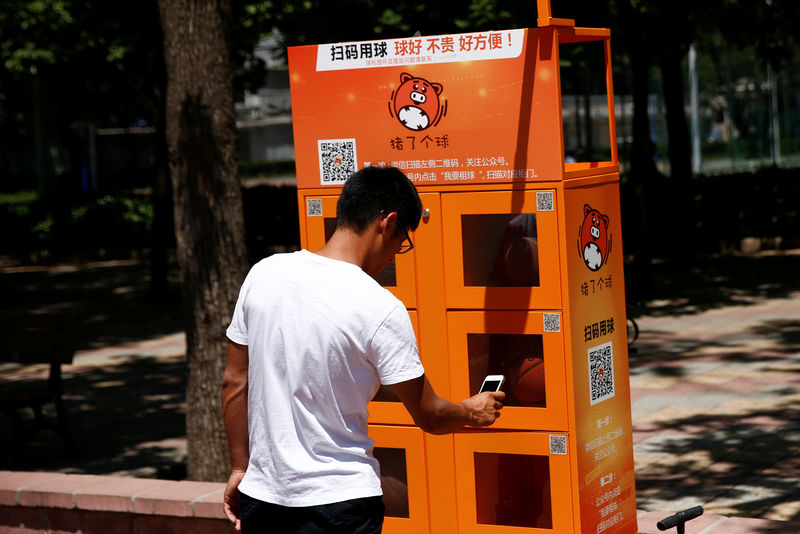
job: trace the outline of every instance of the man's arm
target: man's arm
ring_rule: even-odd
[[[506,397],[504,392],[487,392],[481,393],[457,403],[453,403],[438,396],[424,373],[421,377],[407,381],[398,383],[390,386],[404,404],[417,425],[425,431],[434,434],[446,434],[467,426],[481,427],[491,425],[500,415],[499,411],[502,407],[502,400]]]
[[[222,382],[222,402],[223,416],[230,453],[232,472],[226,487],[224,497],[224,512],[226,516],[234,525],[236,531],[240,531],[238,490],[238,486],[244,476],[249,460],[249,440],[247,399],[248,385],[248,364],[249,358],[248,347],[229,341],[226,366]]]

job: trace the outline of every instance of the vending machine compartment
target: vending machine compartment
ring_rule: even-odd
[[[458,532],[462,534],[475,534],[505,532],[514,533],[561,533],[572,532],[572,501],[570,491],[571,472],[568,451],[568,435],[564,433],[526,432],[462,431],[454,436],[458,509]]]
[[[561,296],[559,262],[559,243],[554,190],[513,190],[507,191],[457,192],[442,194],[445,290],[447,308],[498,309],[555,309],[561,307]]]
[[[484,378],[488,375],[503,375],[505,379],[502,389],[506,395],[501,415],[492,428],[564,431],[568,429],[564,345],[560,324],[562,315],[558,312],[520,311],[490,311],[449,311],[447,315],[451,388],[453,399],[465,398],[477,394]]]

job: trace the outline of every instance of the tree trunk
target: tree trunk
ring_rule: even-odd
[[[187,402],[188,473],[191,480],[226,480],[229,473],[229,463],[219,396],[219,386],[224,367],[226,348],[225,333],[247,265],[245,245],[241,190],[238,178],[235,122],[228,32],[231,7],[231,0],[159,0],[167,73],[166,135],[173,192],[177,249],[182,281],[187,343],[188,378]]]
[[[629,0],[622,0],[616,3],[619,11],[622,28],[622,41],[630,61],[633,107],[632,135],[633,141],[630,159],[629,187],[633,189],[632,199],[635,204],[628,212],[633,214],[635,228],[632,250],[634,257],[630,272],[629,283],[632,290],[630,301],[645,300],[653,294],[654,282],[651,261],[654,252],[651,246],[653,241],[648,214],[648,206],[654,190],[660,186],[662,175],[658,172],[655,162],[655,145],[651,137],[651,128],[649,115],[650,73],[653,61],[649,46],[647,33],[643,28],[643,21]]]
[[[668,252],[672,260],[679,264],[684,262],[688,258],[687,251],[692,251],[694,247],[694,233],[691,182],[692,184],[691,144],[685,106],[682,60],[684,53],[679,47],[673,46],[662,54],[660,61],[666,111],[666,118],[669,141],[668,151],[671,169],[670,186],[661,198],[666,201],[664,207],[684,215],[676,219],[673,230],[678,239],[667,240]]]
[[[154,211],[151,233],[150,279],[151,294],[157,299],[167,298],[169,293],[168,274],[168,249],[174,234],[172,194],[169,173],[167,147],[162,105],[162,114],[159,118],[157,132],[155,167],[155,172],[153,178],[153,191],[152,195]]]
[[[655,164],[655,146],[651,136],[651,127],[649,115],[649,97],[650,61],[646,54],[629,51],[629,56],[631,63],[633,110],[633,142],[631,158],[631,173],[638,181],[645,182],[658,176],[659,174]]]
[[[631,211],[635,216],[636,227],[633,246],[634,256],[632,267],[631,286],[633,290],[633,300],[645,300],[653,294],[653,276],[651,262],[654,252],[651,248],[652,239],[648,214],[648,206],[651,192],[659,186],[661,176],[655,165],[655,146],[650,134],[649,102],[650,56],[630,49],[628,54],[631,62],[632,88],[634,108],[633,113],[633,143],[631,159],[630,181],[633,188],[636,205]]]
[[[692,175],[691,164],[691,149],[688,126],[685,110],[685,102],[682,65],[683,53],[679,48],[673,47],[669,50],[664,52],[660,60],[660,69],[662,74],[664,98],[666,109],[666,118],[669,141],[668,151],[673,182],[677,184],[687,184]]]

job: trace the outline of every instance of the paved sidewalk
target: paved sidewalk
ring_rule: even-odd
[[[738,517],[704,513],[703,515],[685,523],[685,534],[796,534],[800,533],[800,522],[781,521],[744,517]],[[657,527],[657,523],[667,516],[662,512],[647,512],[639,510],[637,516],[639,534],[659,534],[663,533]],[[678,528],[674,527],[664,531],[668,534],[674,534]]]
[[[658,298],[631,308],[641,332],[630,357],[635,460],[640,532],[657,533],[656,522],[670,514],[699,504],[705,508],[705,515],[686,524],[688,534],[800,533],[800,278],[800,252],[775,257],[738,258],[694,267],[685,274],[691,280],[659,279],[664,285]],[[69,410],[85,454],[78,458],[60,458],[51,438],[33,442],[24,469],[169,478],[181,478],[186,444],[183,427],[185,375],[183,334],[165,331],[152,336],[108,334],[104,343],[89,343],[77,354],[73,365],[64,368]],[[24,373],[45,373],[45,369],[27,368]]]
[[[642,333],[636,345],[640,356],[631,357],[632,409],[638,508],[650,511],[676,511],[703,504],[706,513],[777,520],[800,521],[800,352],[796,346],[800,323],[800,293],[795,292],[784,298],[748,305],[732,306],[679,317],[641,317],[638,322]],[[800,523],[793,524],[787,532],[800,532]]]
[[[657,532],[654,523],[658,516],[702,504],[706,515],[687,524],[687,532],[785,532],[800,533],[800,287],[796,278],[800,270],[800,258],[795,251],[787,255],[732,261],[733,274],[723,274],[719,267],[698,266],[685,275],[698,278],[694,283],[676,284],[672,297],[648,301],[636,320],[641,332],[630,358],[635,460],[638,508],[651,513],[639,519],[642,532]],[[718,520],[725,517],[756,518],[744,523]]]

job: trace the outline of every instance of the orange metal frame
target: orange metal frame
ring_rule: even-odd
[[[539,255],[539,269],[540,284],[536,287],[502,287],[468,286],[464,284],[464,252],[462,246],[462,216],[471,214],[503,213],[527,213],[536,215],[539,249],[543,251],[555,251],[558,246],[557,218],[555,211],[537,211],[536,194],[556,192],[538,189],[534,191],[520,191],[516,194],[505,191],[486,191],[471,193],[442,193],[442,209],[444,220],[444,261],[447,308],[558,309],[562,305],[559,284],[559,259],[556,254],[544,253]]]
[[[439,395],[457,401],[472,393],[466,334],[474,333],[541,335],[544,352],[546,405],[542,407],[507,406],[493,428],[438,436],[422,434],[400,402],[370,402],[370,433],[378,446],[405,449],[410,518],[387,518],[384,531],[390,534],[410,531],[476,533],[594,532],[632,534],[636,529],[618,181],[619,177],[609,30],[576,27],[573,20],[552,17],[549,0],[538,0],[538,29],[413,39],[419,44],[445,42],[447,38],[503,43],[496,56],[466,56],[457,61],[434,60],[422,54],[413,63],[399,56],[395,62],[323,65],[336,50],[308,46],[289,49],[302,247],[314,250],[325,244],[325,219],[335,218],[335,205],[341,182],[324,182],[320,140],[353,140],[358,164],[395,164],[417,184],[426,214],[414,234],[415,251],[396,258],[396,286],[387,287],[406,304],[416,330],[425,371]],[[565,163],[558,46],[587,41],[603,42],[611,161]],[[465,284],[462,217],[471,215],[535,213],[538,248],[539,285],[526,287],[486,287]],[[552,523],[548,529],[480,523],[483,504],[476,500],[487,488],[476,488],[476,454],[543,456],[547,461]],[[402,72],[440,83],[447,109],[440,122],[419,133],[403,127],[386,103],[400,85]],[[597,250],[599,261],[586,260],[582,231],[589,213],[595,213],[609,246]],[[348,44],[350,51],[377,50],[381,42]],[[557,329],[544,327],[544,315],[557,316]],[[307,208],[310,199],[322,212]],[[566,448],[552,448],[554,438]],[[539,206],[540,194],[551,195]],[[505,52],[518,45],[518,55]],[[603,368],[598,381],[596,362]]]
[[[515,433],[507,432],[464,432],[455,436],[456,478],[458,501],[458,532],[466,534],[489,534],[501,532],[511,534],[526,534],[560,532],[571,532],[573,513],[571,493],[571,469],[568,455],[555,455],[550,453],[550,436],[570,437],[561,434],[538,432]],[[549,461],[549,499],[552,504],[552,528],[548,529],[508,526],[496,526],[477,523],[476,484],[475,468],[473,459],[475,453],[489,453],[519,455],[532,455],[546,457]],[[499,487],[493,491],[502,491]]]
[[[450,373],[452,397],[456,399],[468,397],[477,393],[471,383],[467,359],[467,333],[515,334],[530,334],[542,336],[544,352],[545,389],[546,407],[522,407],[504,406],[501,417],[492,428],[499,429],[556,430],[568,431],[566,396],[566,381],[562,334],[558,332],[543,332],[543,313],[538,311],[453,311],[448,313],[448,328],[450,347]]]

